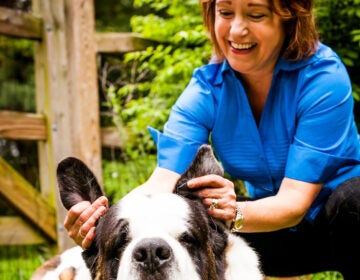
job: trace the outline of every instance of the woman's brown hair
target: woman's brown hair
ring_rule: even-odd
[[[270,6],[274,13],[278,14],[282,19],[286,37],[283,48],[282,55],[285,59],[295,61],[308,58],[316,52],[318,41],[318,35],[314,18],[312,11],[314,0],[269,0]],[[203,22],[209,33],[213,44],[215,53],[218,59],[222,60],[223,56],[216,39],[214,28],[215,18],[215,8],[216,0],[200,0],[202,10]]]

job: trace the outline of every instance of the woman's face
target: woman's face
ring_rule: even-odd
[[[216,0],[215,14],[215,33],[218,44],[225,57],[228,61],[232,68],[242,74],[250,74],[273,71],[282,48],[284,41],[285,35],[280,17],[271,10],[269,4],[268,0]]]

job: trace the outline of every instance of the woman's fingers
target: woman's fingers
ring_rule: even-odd
[[[204,204],[208,209],[209,214],[213,217],[219,219],[226,221],[228,220],[232,220],[234,217],[235,210],[236,204],[236,200],[231,198],[230,199],[226,198],[204,198],[203,201]],[[214,206],[214,200],[216,200],[216,206]]]
[[[87,209],[86,209],[82,215],[79,218],[81,226],[79,231],[80,235],[84,238],[88,231],[95,226],[97,220],[107,211],[106,207],[101,205],[97,206],[92,205]],[[84,218],[82,218],[83,214],[85,218],[86,217],[86,219],[84,222]]]
[[[187,183],[188,187],[194,191],[195,193],[203,198],[203,203],[208,209],[210,215],[215,218],[227,221],[233,219],[234,217],[236,202],[236,195],[234,185],[231,181],[221,176],[215,175],[208,175],[192,179]]]
[[[218,175],[211,174],[209,175],[202,176],[200,177],[194,178],[188,181],[187,184],[190,189],[194,189],[199,188],[206,186],[216,188],[220,188],[224,187],[228,182],[232,183],[230,181]]]
[[[89,248],[95,237],[95,227],[92,227],[88,232],[83,240],[82,239],[81,245],[83,249],[85,249]]]
[[[96,222],[107,210],[106,206],[108,202],[107,197],[101,196],[91,204],[89,201],[84,201],[77,204],[70,208],[69,212],[65,218],[64,225],[67,230],[68,230],[68,234],[77,244],[82,246],[83,248],[87,248],[91,243],[94,237],[95,227]]]
[[[192,179],[187,182],[188,187],[198,194],[200,196],[204,198],[221,198],[236,199],[234,184],[229,180],[217,175],[208,175]]]

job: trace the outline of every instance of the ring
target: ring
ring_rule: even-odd
[[[83,240],[85,238],[84,234],[83,234],[81,229],[83,228],[80,228],[79,231],[79,235]]]
[[[218,199],[213,198],[211,203],[209,207],[209,209],[213,209],[211,210],[216,209],[218,208]]]

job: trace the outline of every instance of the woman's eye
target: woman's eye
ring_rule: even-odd
[[[256,20],[262,19],[262,18],[266,16],[263,14],[249,14],[248,16],[253,19]]]
[[[233,13],[232,11],[219,9],[218,12],[218,14],[225,18],[229,18],[230,17],[234,14]]]

